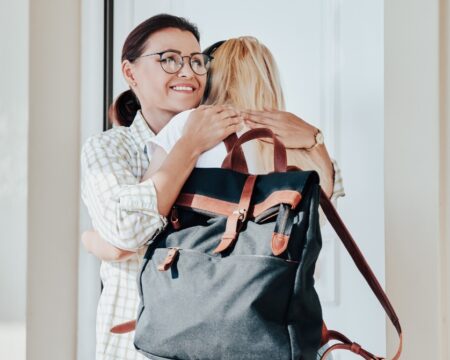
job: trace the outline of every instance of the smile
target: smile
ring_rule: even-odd
[[[193,92],[195,89],[193,87],[187,86],[174,86],[170,88],[173,90],[178,91],[182,91]]]

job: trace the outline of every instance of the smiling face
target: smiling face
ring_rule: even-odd
[[[182,111],[196,107],[199,103],[203,94],[206,81],[206,75],[198,75],[193,72],[186,57],[184,58],[185,64],[180,71],[174,74],[168,74],[161,67],[159,54],[153,56],[139,57],[131,63],[127,60],[123,61],[122,68],[126,80],[135,93],[139,100],[146,120],[151,123],[152,127],[159,128],[156,123],[165,123],[172,117]],[[141,55],[151,54],[168,50],[178,50],[182,56],[187,56],[193,53],[201,52],[199,43],[191,32],[172,28],[166,28],[152,34],[147,41]]]

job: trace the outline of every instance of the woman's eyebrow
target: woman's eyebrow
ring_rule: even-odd
[[[159,53],[166,52],[174,52],[180,55],[181,55],[182,52],[178,50],[169,48],[169,49],[164,50],[160,51],[159,52]]]
[[[174,52],[180,55],[182,55],[182,52],[178,50],[174,49],[168,49],[160,51],[157,53],[170,52]],[[197,54],[201,54],[201,51],[193,51],[195,52],[191,52],[189,55]]]

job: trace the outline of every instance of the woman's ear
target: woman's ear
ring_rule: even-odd
[[[128,60],[124,60],[122,63],[122,72],[124,77],[126,81],[129,85],[130,87],[134,87],[137,85],[136,80],[134,74],[133,64]]]

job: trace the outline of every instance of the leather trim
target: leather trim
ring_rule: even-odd
[[[302,196],[299,192],[292,190],[282,190],[274,192],[262,202],[255,205],[253,209],[252,216],[255,217],[259,215],[266,210],[276,205],[283,203],[291,205],[291,208],[294,209],[297,207],[301,200]]]
[[[238,208],[240,204],[217,199],[202,195],[185,193],[179,195],[176,201],[176,205],[207,211],[218,215],[229,216]],[[255,218],[266,210],[276,205],[283,203],[290,204],[292,209],[296,208],[300,202],[302,197],[301,193],[293,190],[281,190],[274,192],[262,202],[250,207],[248,217]]]
[[[227,249],[235,242],[241,227],[247,218],[248,212],[250,205],[254,186],[256,182],[257,176],[255,175],[250,175],[246,180],[242,192],[239,204],[238,205],[238,209],[236,210],[228,217],[225,232],[220,243],[212,253],[219,253]]]
[[[322,327],[321,343],[320,344],[321,347],[330,341],[329,335],[328,334],[328,330],[326,326],[325,322],[323,322]]]
[[[169,250],[163,262],[159,265],[158,266],[158,270],[161,271],[167,271],[172,265],[176,259],[178,254],[179,253],[178,248],[169,248]]]
[[[110,329],[110,332],[116,334],[122,334],[130,332],[136,329],[136,320],[130,320],[132,321],[125,322],[115,326]]]
[[[176,205],[187,207],[195,209],[203,210],[214,213],[219,215],[228,216],[233,213],[236,209],[238,204],[217,199],[202,195],[185,193],[181,193],[178,197],[176,201]]]
[[[289,241],[289,236],[287,235],[282,234],[274,232],[272,236],[272,242],[271,244],[273,255],[277,256],[282,254],[287,248]]]

